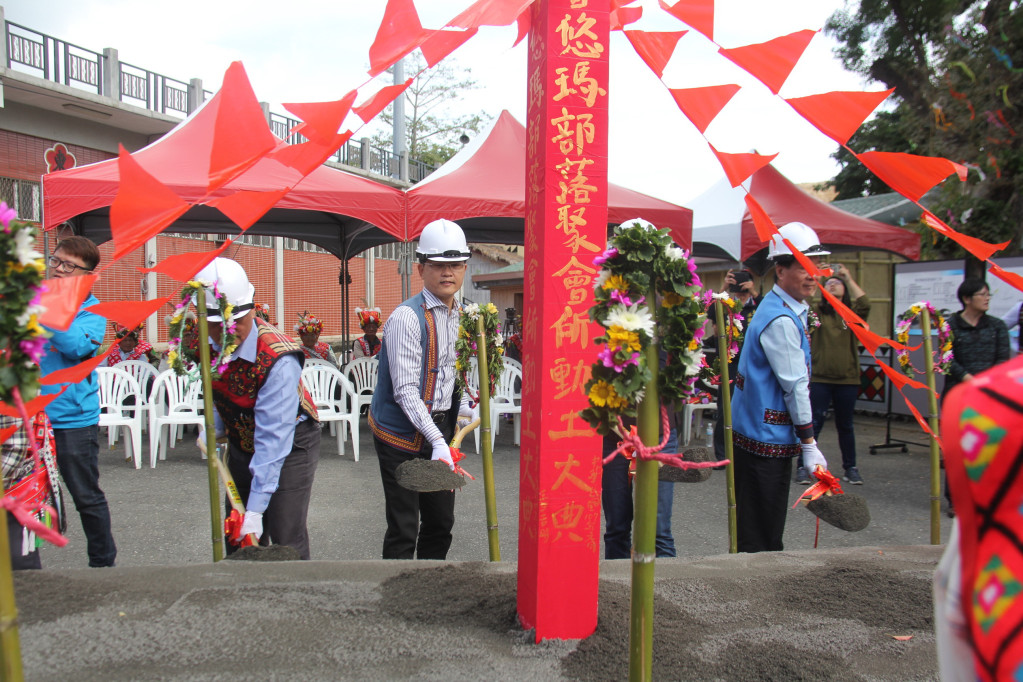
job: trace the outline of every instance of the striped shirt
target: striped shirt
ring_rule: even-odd
[[[421,398],[420,380],[425,354],[421,341],[420,323],[414,310],[408,306],[399,306],[385,323],[386,349],[395,400],[416,429],[430,442],[443,441],[443,435],[430,416],[430,410]],[[460,322],[460,307],[456,304],[451,310],[437,297],[425,288],[423,292],[428,314],[433,314],[436,325],[438,348],[438,374],[433,397],[432,411],[444,411],[451,408],[455,385],[455,346]]]

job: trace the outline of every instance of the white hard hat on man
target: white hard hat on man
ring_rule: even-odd
[[[223,322],[214,295],[214,287],[233,306],[232,319],[238,319],[253,309],[254,289],[241,265],[232,259],[217,257],[197,274],[193,279],[206,285],[206,299],[207,317],[210,322]],[[191,300],[196,303],[196,295]]]
[[[439,219],[431,222],[426,225],[419,237],[416,253],[418,260],[422,263],[427,261],[442,262],[463,262],[469,259],[470,254],[464,233],[458,224],[452,221],[444,219]]]
[[[768,260],[774,260],[781,256],[791,256],[793,251],[784,243],[783,238],[788,240],[794,247],[806,256],[820,256],[829,255],[830,251],[825,250],[821,245],[817,233],[811,228],[802,222],[791,222],[779,228],[778,233],[773,236],[770,243],[767,256]]]

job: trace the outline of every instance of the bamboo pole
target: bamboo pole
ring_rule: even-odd
[[[735,488],[733,458],[734,454],[733,443],[731,398],[728,356],[728,331],[726,327],[722,300],[715,299],[715,315],[718,334],[718,344],[720,375],[720,383],[718,405],[723,412],[724,440],[726,458],[729,462],[725,470],[729,541],[729,553],[737,553],[737,508]]]
[[[931,329],[931,321],[928,309],[923,307],[921,318],[921,329],[923,337],[923,342],[928,393],[928,402],[929,408],[928,421],[931,430],[930,441],[930,541],[932,545],[940,545],[940,501],[941,497],[940,486],[940,450],[936,434],[938,433],[938,410],[935,386],[934,365],[932,352]]]
[[[479,385],[480,431],[483,471],[487,528],[490,561],[494,562],[501,561],[500,552],[493,461],[493,452],[491,436],[491,424],[489,368],[486,347],[485,328],[483,315],[479,314],[477,322],[477,363],[479,375]]]
[[[219,479],[214,459],[217,455],[213,405],[209,341],[209,331],[206,308],[206,295],[205,288],[199,286],[196,299],[199,358],[203,396],[209,493],[211,520],[211,536],[213,561],[218,562],[224,558],[224,547],[223,526],[220,513],[220,496]],[[229,324],[225,319],[221,324]]]
[[[18,614],[13,583],[13,574],[9,548],[9,540],[7,524],[7,512],[0,507],[0,656],[2,656],[2,666],[0,672],[3,681],[20,682],[23,678],[22,661],[20,651],[20,640],[18,626]]]
[[[632,564],[629,678],[631,682],[648,681],[652,679],[653,622],[654,614],[654,581],[656,544],[656,525],[659,463],[653,460],[645,461],[637,458],[636,463]],[[646,349],[646,363],[652,374],[638,411],[638,431],[644,445],[653,446],[660,442],[659,434],[661,421],[658,388],[659,353],[657,343],[651,342]],[[651,290],[646,300],[655,301],[656,291]]]

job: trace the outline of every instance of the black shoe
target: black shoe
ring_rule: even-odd
[[[807,469],[803,466],[799,466],[796,472],[795,483],[803,485],[809,485],[811,481]]]
[[[863,480],[858,471],[858,468],[854,466],[845,470],[845,474],[843,480],[853,485],[863,485]]]
[[[956,516],[954,507],[951,505],[949,505],[946,512],[948,518],[955,518],[955,515]]]

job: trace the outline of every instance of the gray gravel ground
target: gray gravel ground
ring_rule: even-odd
[[[119,553],[117,569],[87,569],[83,535],[72,511],[68,547],[43,549],[44,570],[17,575],[26,679],[234,680],[239,679],[622,679],[627,675],[629,562],[602,562],[601,609],[597,632],[585,641],[536,643],[514,623],[518,448],[512,445],[510,424],[499,436],[495,460],[502,563],[489,565],[481,481],[471,482],[459,493],[451,562],[378,562],[384,523],[381,489],[371,437],[364,424],[360,461],[336,455],[336,441],[326,433],[310,511],[313,562],[211,564],[207,471],[189,437],[153,469],[136,470],[124,462],[122,449],[101,452],[102,484],[110,501]],[[660,679],[755,680],[937,680],[928,580],[942,548],[929,546],[927,449],[924,445],[867,455],[868,446],[884,440],[884,420],[857,416],[861,471],[867,484],[849,489],[868,499],[872,521],[866,530],[850,534],[822,524],[818,550],[814,550],[815,517],[802,508],[789,514],[784,553],[728,556],[724,477],[716,472],[708,482],[675,485],[673,528],[680,559],[658,561],[654,675]],[[840,462],[833,426],[827,426],[821,448],[833,464]],[[893,436],[926,444],[912,424],[894,423]],[[477,457],[470,453],[464,465],[481,473]],[[942,538],[948,537],[948,518],[942,517]]]

